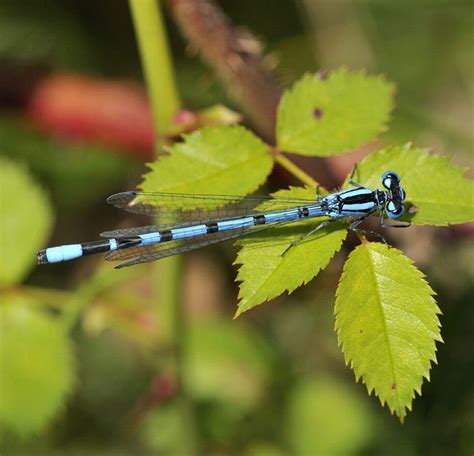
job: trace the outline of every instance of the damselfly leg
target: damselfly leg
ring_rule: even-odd
[[[300,243],[314,234],[319,230],[327,226],[336,221],[336,219],[331,219],[322,222],[313,229],[303,235],[294,241],[282,252],[281,256],[283,256],[293,247]]]
[[[370,214],[365,216],[361,217],[354,221],[349,227],[349,229],[357,234],[370,235],[374,236],[376,238],[380,239],[384,244],[388,245],[388,244],[385,238],[381,234],[371,230],[367,230],[362,228],[357,228],[359,225],[369,218]]]

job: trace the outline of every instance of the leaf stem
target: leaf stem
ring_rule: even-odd
[[[280,152],[278,151],[274,153],[274,158],[277,163],[298,179],[305,184],[316,188],[319,184],[309,175],[287,158]]]

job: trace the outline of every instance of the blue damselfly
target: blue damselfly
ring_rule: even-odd
[[[37,253],[38,264],[56,263],[98,253],[106,253],[106,259],[123,261],[116,267],[122,267],[151,261],[278,226],[308,219],[326,217],[324,221],[290,245],[287,250],[331,222],[345,218],[352,218],[351,229],[356,230],[358,225],[371,215],[379,213],[380,225],[384,226],[384,215],[396,220],[404,213],[405,192],[400,185],[400,177],[394,172],[388,171],[383,174],[382,181],[385,190],[368,188],[351,181],[352,188],[312,199],[252,196],[248,197],[168,193],[124,192],[110,196],[106,202],[130,212],[157,217],[160,224],[105,232],[101,234],[104,240],[45,248]],[[266,208],[263,212],[254,208],[263,202]]]

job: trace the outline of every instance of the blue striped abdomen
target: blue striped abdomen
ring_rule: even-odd
[[[214,233],[238,230],[264,224],[271,224],[279,222],[297,220],[302,218],[319,216],[323,215],[319,206],[314,206],[302,207],[284,211],[263,213],[261,214],[235,219],[210,222],[184,227],[182,227],[150,233],[141,234],[137,236],[141,241],[139,245],[149,245],[174,240],[186,239]],[[117,239],[120,244],[120,239]]]

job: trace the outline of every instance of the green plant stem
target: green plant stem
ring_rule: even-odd
[[[305,184],[313,187],[317,187],[318,183],[310,176],[292,162],[278,151],[274,156],[275,161],[287,171],[298,179]]]
[[[170,129],[174,115],[179,108],[180,103],[162,15],[159,0],[129,0],[131,10],[141,58],[154,118],[155,129],[157,140],[155,151],[159,150],[164,141],[166,134]],[[170,361],[173,363],[179,389],[178,405],[181,412],[181,422],[184,430],[183,441],[186,453],[190,455],[198,454],[198,445],[191,399],[187,393],[184,377],[184,359],[186,347],[187,324],[181,295],[182,261],[180,257],[174,257],[159,261],[155,267],[154,273],[159,284],[157,292],[158,309],[164,340],[173,347],[174,359]]]
[[[175,82],[175,77],[170,55],[167,37],[165,29],[159,0],[129,0],[130,9],[131,11],[144,73],[152,108],[156,135],[160,138],[169,130],[173,117],[180,106],[178,91]]]

